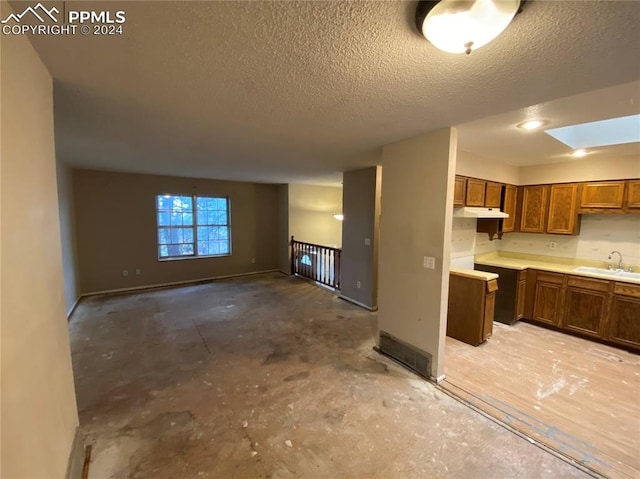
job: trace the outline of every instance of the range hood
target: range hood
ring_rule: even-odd
[[[453,217],[464,218],[507,218],[510,216],[507,214],[502,212],[497,208],[468,207],[464,207],[462,208],[457,208],[454,210]]]

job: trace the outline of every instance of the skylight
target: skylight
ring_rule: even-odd
[[[622,144],[640,142],[640,114],[623,117],[545,130],[546,133],[573,149],[579,149]]]

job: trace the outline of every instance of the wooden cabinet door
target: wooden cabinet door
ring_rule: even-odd
[[[617,295],[613,298],[611,321],[608,339],[625,346],[629,346],[640,347],[640,297],[636,298]]]
[[[564,299],[565,303],[564,312],[561,324],[563,328],[596,337],[604,337],[607,324],[611,283],[608,281],[569,276],[567,284],[567,288]]]
[[[502,231],[503,233],[515,231],[517,188],[511,185],[505,185],[505,189],[503,202],[502,209],[503,212],[508,214],[510,216],[502,220]]]
[[[477,207],[484,207],[485,201],[485,181],[468,178],[466,182],[466,206]]]
[[[626,208],[640,208],[640,180],[633,180],[627,181],[626,190]]]
[[[578,191],[578,184],[552,184],[550,190],[550,196],[548,217],[546,233],[573,235],[577,233],[578,229],[577,199]]]
[[[485,202],[484,206],[490,208],[501,208],[502,188],[502,184],[499,183],[487,182],[485,192]]]
[[[454,207],[464,207],[465,205],[466,181],[465,177],[455,176],[454,199]]]
[[[640,285],[628,283],[614,282],[614,294],[611,311],[608,339],[613,342],[625,346],[630,346],[637,350],[640,350]]]
[[[532,186],[527,186],[523,187],[522,206],[520,232],[541,233],[545,232],[545,224],[547,204],[548,189],[548,185],[536,185]]]
[[[611,209],[622,209],[625,186],[625,181],[611,181],[608,182],[584,183],[582,190],[580,208]]]
[[[557,325],[559,324],[560,303],[562,295],[562,285],[559,284],[537,281],[535,287],[533,315],[533,319],[550,324]]]

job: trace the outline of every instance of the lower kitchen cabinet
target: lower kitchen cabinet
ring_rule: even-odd
[[[561,327],[577,332],[598,337],[604,337],[606,333],[607,320],[609,311],[610,295],[610,281],[572,276],[568,276],[565,297],[565,304],[563,317],[561,323]]]
[[[548,326],[561,331],[623,347],[640,353],[640,285],[586,277],[535,270],[528,270],[526,287],[524,319],[544,326]]]
[[[534,286],[533,309],[533,315],[532,319],[545,323],[553,325],[558,325],[560,321],[563,275],[561,274],[545,272],[538,272],[536,276],[536,281]]]
[[[614,289],[614,294],[612,308],[611,321],[609,329],[608,339],[613,342],[625,346],[629,346],[635,348],[640,348],[640,286],[621,283],[616,283]]]

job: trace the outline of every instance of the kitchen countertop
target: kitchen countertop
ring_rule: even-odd
[[[640,280],[632,278],[616,277],[574,271],[575,268],[581,266],[587,266],[603,268],[604,262],[598,262],[586,260],[580,260],[565,258],[501,251],[479,255],[475,257],[475,263],[483,265],[499,267],[518,270],[533,269],[555,272],[563,274],[568,274],[635,284],[640,284]]]
[[[488,281],[499,278],[499,275],[494,273],[466,269],[453,267],[450,269],[450,273],[453,273],[457,275],[479,280]]]

